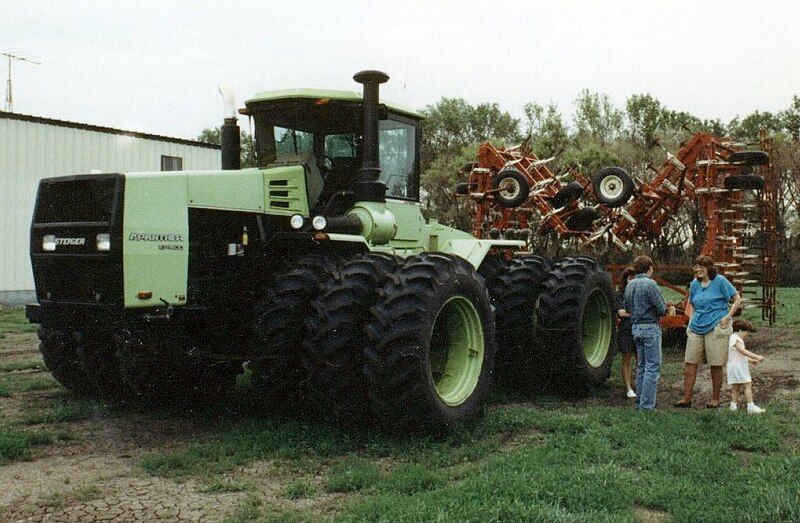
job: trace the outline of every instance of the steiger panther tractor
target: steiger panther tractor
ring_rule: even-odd
[[[214,397],[224,393],[246,366],[252,374],[252,390],[267,409],[284,413],[300,408],[343,423],[374,422],[389,432],[442,432],[481,414],[494,378],[508,387],[538,389],[547,383],[568,391],[590,391],[607,380],[615,346],[612,286],[606,271],[591,258],[566,258],[555,263],[543,257],[521,253],[524,241],[479,238],[423,217],[420,204],[419,165],[421,115],[396,105],[379,103],[379,85],[389,79],[383,72],[363,71],[353,77],[363,85],[363,96],[353,92],[300,89],[259,93],[238,112],[253,118],[257,167],[240,169],[240,131],[233,113],[222,128],[222,169],[217,171],[155,172],[78,175],[40,181],[30,243],[38,303],[27,307],[27,318],[40,325],[41,351],[48,369],[67,389],[111,401],[169,402],[182,397]]]

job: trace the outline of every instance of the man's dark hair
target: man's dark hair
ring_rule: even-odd
[[[632,263],[634,269],[637,274],[641,274],[645,273],[653,266],[653,262],[651,258],[644,255],[640,255],[635,258]]]
[[[733,332],[756,332],[756,328],[748,321],[744,319],[736,319],[733,323]]]
[[[695,260],[695,265],[699,265],[705,267],[708,272],[709,279],[713,280],[717,276],[718,272],[714,260],[710,256],[704,255],[699,255]]]

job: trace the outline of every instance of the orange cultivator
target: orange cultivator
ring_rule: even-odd
[[[472,233],[477,237],[530,238],[534,224],[540,232],[553,231],[561,238],[577,241],[577,248],[588,249],[603,244],[625,251],[642,242],[657,238],[677,211],[690,200],[698,201],[705,223],[705,237],[700,251],[715,258],[720,269],[745,296],[745,307],[761,307],[764,319],[772,323],[775,317],[775,288],[777,284],[777,199],[774,175],[769,160],[772,143],[762,132],[759,150],[743,150],[743,146],[707,133],[697,132],[674,154],[666,150],[667,159],[651,181],[645,182],[616,167],[604,168],[590,181],[572,168],[563,173],[554,173],[546,166],[552,159],[541,160],[520,148],[502,149],[487,143],[479,147],[476,164],[471,165],[468,182],[457,189],[458,193],[468,196],[476,202]],[[661,323],[666,328],[684,328],[687,322],[685,290],[657,278],[659,282],[683,294],[684,299],[670,307],[670,313]],[[657,266],[656,271],[689,271],[687,267]],[[754,198],[749,191],[756,191]]]
[[[586,179],[571,167],[564,173],[554,173],[546,166],[553,158],[540,160],[532,152],[523,152],[518,148],[503,149],[486,142],[478,149],[477,162],[470,165],[468,182],[457,187],[457,193],[468,196],[476,202],[472,233],[478,238],[489,237],[528,238],[532,232],[531,227],[536,224],[539,230],[552,230],[562,237],[575,238],[582,244],[592,241],[597,232],[592,230],[592,223],[610,211],[598,205],[584,205],[580,198],[585,192],[587,185]],[[576,181],[564,183],[565,178],[572,178]]]

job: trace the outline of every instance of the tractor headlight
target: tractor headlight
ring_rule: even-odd
[[[290,218],[290,225],[293,229],[298,230],[302,228],[304,224],[304,219],[302,215],[296,214]]]
[[[327,221],[325,217],[323,216],[317,216],[312,219],[312,227],[316,230],[324,230],[327,225]]]
[[[42,241],[42,247],[43,251],[47,251],[51,252],[56,250],[56,235],[44,235]]]
[[[110,251],[110,234],[106,233],[100,233],[102,234],[97,234],[96,239],[96,247],[98,251]]]

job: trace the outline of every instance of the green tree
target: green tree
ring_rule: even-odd
[[[438,219],[441,223],[467,231],[470,230],[473,214],[472,203],[468,198],[456,197],[454,193],[454,188],[457,182],[466,182],[467,178],[461,169],[464,164],[475,159],[475,148],[471,146],[466,146],[456,153],[438,156],[422,174],[421,181],[425,214]]]
[[[421,155],[423,169],[427,168],[435,158],[441,155],[458,155],[464,146],[473,146],[485,141],[490,141],[507,143],[520,141],[519,122],[507,112],[501,111],[497,103],[486,103],[474,106],[459,98],[452,99],[443,98],[437,103],[426,107],[422,112],[426,118],[423,122]]]
[[[790,134],[793,140],[800,141],[800,97],[795,95],[789,108],[779,113],[779,117],[783,126]]]
[[[576,137],[579,143],[595,143],[604,145],[615,139],[621,131],[623,126],[623,113],[614,106],[607,94],[593,93],[584,88],[574,102],[575,108],[574,123],[576,127]]]
[[[526,135],[531,138],[530,148],[541,158],[548,157],[567,147],[569,139],[568,130],[556,105],[551,101],[546,107],[534,102],[524,105],[524,111],[526,119]]]
[[[647,147],[651,146],[658,130],[663,112],[661,102],[654,98],[649,94],[640,94],[629,97],[626,103],[626,111],[631,139],[638,144]]]
[[[783,129],[784,125],[780,118],[772,113],[767,111],[762,113],[757,110],[741,120],[737,117],[730,121],[729,128],[730,135],[738,139],[749,141],[758,141],[759,130],[763,128],[772,133],[779,132]]]
[[[684,111],[679,111],[669,110],[665,108],[662,112],[661,117],[661,129],[665,131],[671,130],[672,131],[680,130],[681,128],[685,128],[692,132],[702,131],[703,123],[699,118]]]
[[[584,148],[579,150],[571,150],[566,153],[564,160],[566,163],[576,165],[581,172],[587,175],[591,176],[602,168],[608,166],[616,166],[622,163],[619,157],[608,150],[595,144],[591,144]]]

